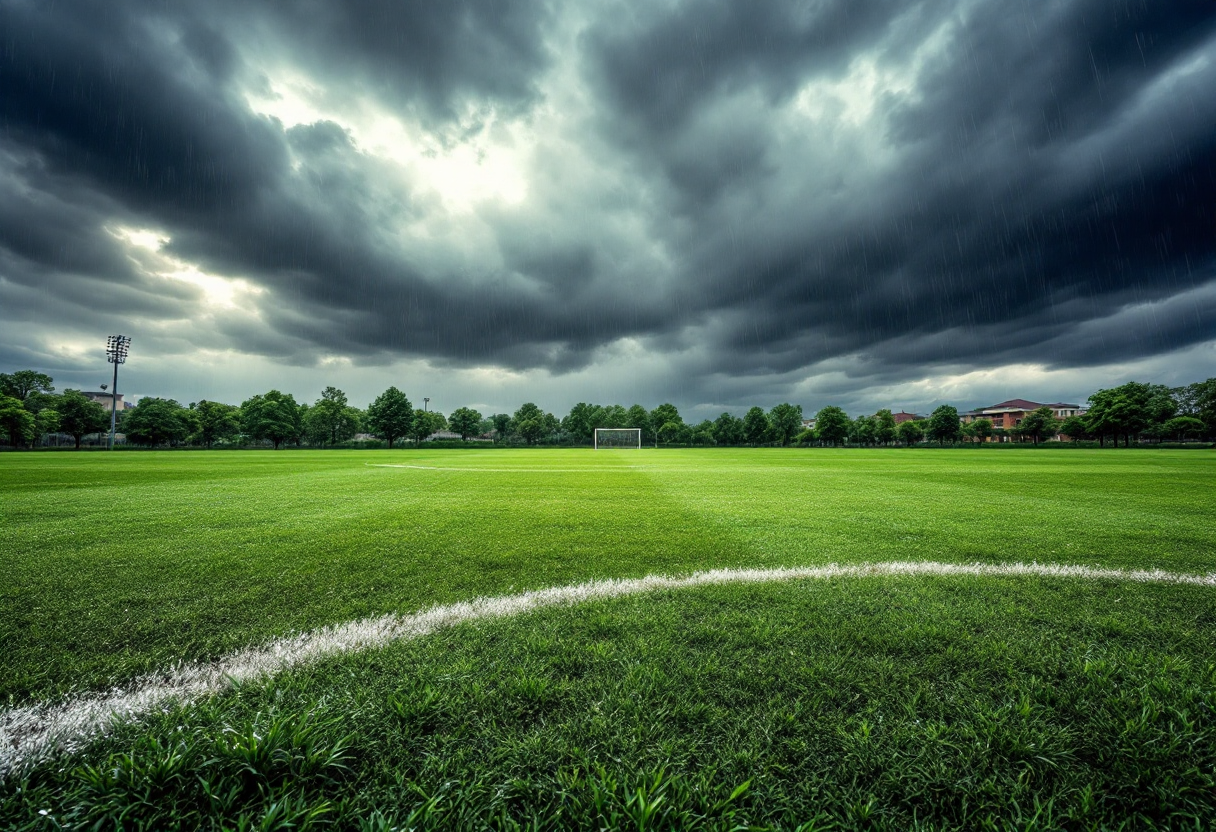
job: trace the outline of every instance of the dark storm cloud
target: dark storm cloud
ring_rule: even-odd
[[[880,182],[881,192],[848,191],[848,201],[867,207],[865,218],[733,217],[743,229],[775,222],[784,235],[726,253],[710,246],[693,298],[707,311],[749,309],[721,341],[723,360],[736,371],[787,369],[844,352],[867,350],[902,336],[964,330],[930,348],[878,350],[888,362],[947,362],[963,354],[979,359],[1003,354],[998,329],[1047,329],[1050,336],[1090,316],[1108,314],[1135,294],[1141,301],[1169,295],[1215,278],[1216,224],[1211,195],[1216,185],[1216,99],[1205,93],[1216,80],[1210,61],[1195,72],[1207,80],[1156,93],[1171,100],[1142,102],[1159,117],[1142,121],[1116,144],[1101,141],[1179,58],[1211,42],[1216,10],[1210,3],[1144,4],[1089,2],[1053,8],[988,3],[961,17],[948,52],[925,77],[920,101],[890,104],[889,138],[906,153],[896,177]],[[621,109],[645,113],[649,132],[639,139],[634,123],[626,133],[630,147],[656,148],[670,181],[694,197],[679,203],[704,228],[716,218],[713,183],[688,182],[688,173],[714,157],[715,135],[685,143],[682,132],[698,130],[696,109],[715,106],[714,92],[764,76],[765,94],[790,96],[806,57],[786,55],[788,45],[808,38],[793,21],[766,10],[745,25],[731,9],[708,12],[699,25],[682,6],[625,49],[628,61],[609,51],[601,61]],[[818,7],[832,46],[815,55],[832,74],[866,36],[884,54],[892,15],[840,14]],[[1020,345],[1022,359],[1094,363],[1111,357],[1108,349],[1053,351],[1033,343]],[[728,197],[751,188],[762,205],[767,173],[751,169],[749,182],[732,184]],[[1181,346],[1134,331],[1125,334],[1131,350]],[[769,156],[772,179],[801,174],[797,161]],[[658,75],[678,84],[679,93],[641,80]],[[748,122],[754,144],[767,125]],[[1210,338],[1213,333],[1194,329],[1179,337]],[[833,197],[808,191],[808,204]],[[1090,304],[1065,306],[1078,297]]]
[[[269,291],[247,300],[261,324],[220,319],[205,344],[305,364],[331,353],[379,364],[404,354],[455,367],[488,363],[563,372],[583,366],[605,345],[629,336],[734,390],[763,374],[776,389],[829,360],[858,355],[858,371],[882,382],[935,366],[981,366],[1018,361],[1075,366],[1142,357],[1213,338],[1210,284],[1216,273],[1216,8],[1209,2],[888,2],[608,4],[565,9],[538,2],[252,4],[0,3],[0,320],[58,319],[71,326],[88,314],[160,321],[190,316],[198,290],[148,275],[113,236],[117,226],[162,229],[171,239],[164,254]],[[251,109],[248,95],[275,99],[282,68],[314,78],[319,104],[342,105],[363,97],[419,126],[443,149],[485,137],[501,122],[548,125],[522,201],[452,216],[437,193],[391,171],[338,116],[289,126]],[[562,113],[564,88],[578,88],[593,113]],[[816,117],[798,116],[800,95],[820,101]]]

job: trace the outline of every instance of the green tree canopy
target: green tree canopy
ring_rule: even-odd
[[[641,429],[643,443],[653,443],[655,439],[654,429],[650,414],[641,404],[634,404],[627,410],[625,427]]]
[[[896,441],[896,422],[892,413],[889,409],[881,409],[874,416],[874,423],[875,427],[874,431],[875,441],[886,446]]]
[[[75,441],[75,448],[79,450],[82,438],[87,435],[104,431],[109,427],[110,416],[107,410],[97,403],[92,401],[76,390],[65,390],[56,403],[56,409],[60,415],[60,430],[72,436]]]
[[[836,445],[844,442],[849,433],[850,421],[844,410],[835,406],[828,406],[821,409],[816,416],[816,436],[820,442],[830,445]]]
[[[850,425],[849,436],[849,440],[855,444],[862,446],[868,446],[876,443],[876,425],[874,419],[870,416],[862,415],[857,417]]]
[[[203,400],[192,405],[197,425],[196,441],[209,448],[216,442],[234,438],[240,431],[240,412],[237,407],[223,403]]]
[[[652,426],[656,432],[660,432],[667,424],[672,423],[681,426],[685,423],[677,408],[672,403],[663,403],[650,412],[650,418]],[[665,441],[674,441],[667,438]]]
[[[408,436],[413,423],[413,409],[410,402],[403,392],[393,385],[373,401],[367,410],[366,421],[372,432],[385,439],[390,449],[396,439]]]
[[[361,420],[359,411],[349,406],[346,395],[340,389],[330,386],[325,388],[321,396],[313,406],[308,409],[305,420],[305,427],[310,443],[320,445],[333,445],[348,440],[359,431]]]
[[[35,415],[24,408],[22,401],[14,396],[0,395],[0,429],[6,434],[11,445],[18,448],[25,446],[36,438],[37,423]]]
[[[529,415],[521,420],[517,419],[513,420],[516,432],[530,445],[534,444],[546,435],[546,426],[543,418],[543,414],[539,415]]]
[[[1202,436],[1207,431],[1207,426],[1201,419],[1191,416],[1177,416],[1163,423],[1161,433],[1166,437],[1178,439],[1184,439]]]
[[[512,419],[511,415],[502,413],[492,415],[491,420],[493,424],[495,433],[495,441],[505,438],[510,435]]]
[[[928,421],[927,434],[929,438],[942,444],[949,442],[957,442],[961,434],[961,426],[957,409],[949,405],[941,405],[933,411]]]
[[[36,432],[37,436],[43,436],[49,433],[55,433],[59,431],[60,427],[60,416],[58,411],[50,407],[41,410],[36,413]]]
[[[714,433],[716,443],[720,445],[737,445],[743,442],[744,436],[743,420],[727,412],[723,412],[714,422]]]
[[[797,433],[801,430],[803,414],[801,405],[795,405],[788,403],[782,403],[773,407],[768,415],[772,433],[782,446],[787,446]]]
[[[301,431],[301,411],[293,396],[276,390],[272,390],[266,393],[253,396],[241,404],[241,420],[243,432],[256,440],[271,441],[276,451],[284,441],[298,441]]]
[[[175,400],[150,397],[145,397],[133,408],[123,412],[121,428],[128,442],[152,447],[182,442],[189,436],[195,425],[192,413]]]
[[[970,424],[972,436],[976,438],[979,442],[985,442],[993,435],[994,427],[992,421],[986,418],[980,418],[975,420]]]
[[[1033,411],[1025,417],[1019,427],[1023,436],[1029,436],[1036,446],[1040,440],[1053,436],[1059,431],[1060,423],[1055,417],[1051,407],[1043,406]]]
[[[1163,424],[1175,415],[1178,405],[1171,390],[1165,386],[1135,382],[1129,382],[1118,387],[1099,390],[1089,398],[1089,411],[1085,418],[1088,432],[1099,437],[1104,442],[1106,435],[1113,435],[1116,445],[1120,436],[1124,438],[1125,446],[1129,444],[1131,437],[1137,436],[1151,426]]]
[[[1197,382],[1175,391],[1175,399],[1178,404],[1179,415],[1189,416],[1200,420],[1204,423],[1205,428],[1202,434],[1209,437],[1216,436],[1216,378],[1211,378],[1201,382]]]
[[[589,440],[592,436],[597,419],[596,406],[583,402],[579,402],[573,406],[569,414],[561,420],[562,429],[578,440]]]
[[[763,409],[757,406],[753,406],[745,414],[742,421],[743,437],[746,442],[753,445],[761,444],[767,440],[772,426],[768,416]]]
[[[924,422],[921,420],[908,420],[897,425],[897,437],[909,447],[918,443],[924,438],[925,433]]]
[[[462,440],[467,440],[469,436],[476,435],[480,430],[482,415],[476,410],[466,407],[461,407],[452,412],[448,420],[450,428],[461,435]]]
[[[10,374],[0,372],[0,395],[16,398],[24,406],[33,393],[50,394],[54,393],[53,380],[49,375],[32,370],[21,370]]]
[[[419,444],[433,434],[446,428],[448,424],[443,414],[437,411],[415,410],[413,416],[413,422],[408,436],[415,440],[416,444]]]

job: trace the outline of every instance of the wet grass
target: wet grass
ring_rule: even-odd
[[[1216,817],[1216,601],[1211,588],[1029,578],[869,578],[683,590],[547,610],[510,620],[469,624],[376,651],[327,661],[126,727],[75,759],[47,763],[30,775],[0,784],[0,825],[5,828],[398,829],[1208,829]]]
[[[1110,451],[854,451],[749,449],[692,451],[446,451],[67,454],[0,455],[0,699],[12,704],[111,685],[182,659],[205,659],[286,633],[385,612],[411,612],[437,603],[606,576],[682,573],[719,566],[770,566],[899,559],[958,561],[1034,560],[1204,572],[1216,566],[1214,459],[1199,452],[1122,453]]]

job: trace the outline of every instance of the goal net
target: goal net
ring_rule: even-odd
[[[594,432],[594,446],[595,450],[606,449],[641,449],[641,428],[597,428]]]

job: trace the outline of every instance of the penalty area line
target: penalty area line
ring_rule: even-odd
[[[242,649],[210,663],[184,663],[156,674],[135,679],[121,689],[0,710],[0,780],[60,753],[72,753],[121,725],[176,704],[186,704],[229,690],[235,684],[265,680],[285,671],[339,655],[370,650],[399,640],[412,639],[466,622],[511,617],[535,610],[657,591],[726,584],[753,584],[802,579],[896,576],[950,576],[1035,577],[1190,585],[1216,586],[1216,574],[1197,575],[1156,570],[1134,570],[1034,563],[970,564],[908,561],[763,569],[718,569],[677,577],[658,575],[629,579],[604,579],[442,605],[409,615],[387,615],[328,626],[296,636]]]

